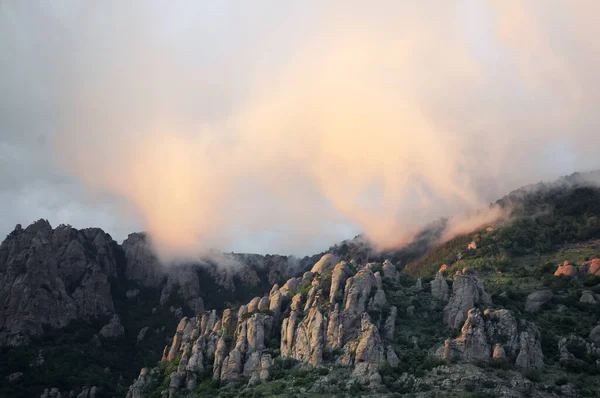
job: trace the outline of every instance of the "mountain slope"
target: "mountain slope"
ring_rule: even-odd
[[[17,397],[72,395],[84,397],[145,396],[283,396],[380,395],[409,394],[413,396],[597,396],[600,353],[600,276],[598,271],[600,254],[600,192],[587,175],[575,174],[552,184],[539,184],[514,191],[497,202],[511,211],[511,218],[439,244],[447,221],[432,224],[409,246],[384,253],[375,252],[360,236],[332,247],[325,253],[301,259],[247,254],[215,254],[210,258],[166,268],[153,255],[144,234],[132,234],[121,246],[99,229],[76,230],[66,225],[53,229],[43,219],[26,228],[17,227],[0,246],[0,360],[0,396]]]
[[[284,280],[310,259],[299,260],[281,256],[265,256],[246,254],[222,254],[212,259],[169,267],[162,266],[152,253],[143,234],[133,234],[120,245],[100,229],[94,228],[79,230],[63,224],[54,230],[46,220],[39,220],[25,229],[18,225],[0,246],[0,373],[3,378],[13,375],[13,383],[0,383],[0,396],[37,396],[50,386],[63,391],[82,391],[84,386],[96,386],[104,397],[110,394],[123,395],[128,383],[140,367],[155,363],[159,359],[164,338],[173,333],[177,322],[181,317],[203,311],[205,303],[213,308],[222,308],[228,304],[243,301],[270,288],[271,284]],[[227,269],[214,261],[227,262]],[[44,362],[40,368],[34,364]]]

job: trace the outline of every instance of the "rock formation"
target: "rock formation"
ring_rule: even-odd
[[[600,347],[600,325],[598,325],[591,330],[589,335],[589,339],[596,344],[596,346]]]
[[[469,310],[478,305],[487,305],[491,304],[491,299],[485,291],[478,278],[473,273],[458,273],[455,277],[452,287],[452,294],[447,305],[444,307],[444,324],[450,328],[457,328],[462,326],[466,318]]]
[[[46,324],[55,328],[65,327],[70,321],[77,319],[93,319],[115,312],[110,288],[109,279],[117,276],[117,266],[116,262],[118,247],[107,234],[98,229],[77,230],[63,224],[54,230],[46,220],[39,220],[25,229],[16,228],[0,246],[0,343],[14,345],[27,343],[31,337],[43,334],[42,325]]]
[[[196,318],[182,318],[170,345],[165,348],[164,360],[170,361],[180,358],[177,371],[172,374],[168,392],[171,396],[181,389],[193,389],[201,378],[206,377],[205,370],[212,364],[212,378],[223,381],[237,380],[244,377],[253,385],[267,381],[274,359],[269,352],[278,348],[282,359],[290,358],[307,367],[318,367],[337,350],[342,353],[333,360],[337,363],[351,368],[353,379],[358,383],[377,385],[381,380],[380,369],[386,362],[392,366],[398,366],[399,360],[390,342],[393,338],[397,313],[396,307],[389,307],[382,285],[381,275],[365,267],[353,275],[345,262],[334,264],[320,260],[317,268],[300,278],[291,278],[281,287],[274,285],[267,298],[255,298],[235,311],[230,309],[224,311],[221,317],[216,311],[206,312]],[[130,397],[133,398],[148,385],[149,372],[144,371],[130,389]],[[323,279],[317,276],[332,269],[331,288],[322,290]],[[302,286],[311,286],[305,297],[296,291]],[[279,345],[273,346],[278,336],[273,333],[280,329]],[[378,321],[372,320],[369,314],[377,314]],[[379,331],[380,324],[384,324],[385,331]],[[344,298],[337,303],[332,297]],[[270,312],[259,311],[268,307]]]
[[[131,233],[121,246],[100,229],[94,228],[79,230],[62,224],[54,230],[46,220],[39,220],[25,229],[18,225],[0,246],[0,344],[18,345],[28,343],[32,337],[40,336],[43,332],[42,325],[60,329],[75,320],[93,320],[115,315],[114,299],[111,284],[117,280],[155,289],[164,284],[160,297],[160,304],[164,305],[174,296],[180,297],[192,313],[203,312],[207,295],[203,290],[203,285],[216,286],[234,299],[243,297],[242,288],[270,285],[288,277],[295,269],[295,260],[282,256],[269,256],[238,254],[224,254],[217,260],[226,263],[229,267],[220,267],[212,260],[166,268],[162,267],[153,253],[144,233]],[[140,293],[140,289],[130,289],[125,294],[125,299],[134,301]],[[263,310],[267,301],[257,303]]]
[[[541,348],[541,339],[539,329],[532,323],[525,321],[518,324],[512,312],[505,310],[487,310],[482,314],[478,308],[473,308],[468,312],[468,316],[461,330],[461,334],[455,339],[448,339],[438,351],[442,359],[452,362],[468,362],[495,359],[507,359],[519,367],[526,368],[536,368],[543,365],[543,356]]]
[[[449,298],[449,288],[445,278],[442,273],[443,272],[438,272],[435,277],[430,284],[432,296],[436,299],[442,302],[447,302]]]
[[[597,304],[597,301],[595,296],[594,293],[588,290],[582,292],[582,295],[579,301],[581,302],[579,303],[590,304]]]
[[[554,276],[558,276],[562,275],[569,276],[576,276],[578,272],[578,268],[572,265],[567,261],[563,261],[565,262],[561,265],[559,265],[558,269],[555,271]]]
[[[552,298],[552,292],[548,290],[537,291],[532,293],[527,296],[525,306],[525,310],[528,312],[536,312],[540,310],[545,303],[549,302]]]
[[[99,333],[100,336],[106,339],[114,339],[122,336],[125,332],[124,328],[121,324],[120,317],[116,314],[114,314],[111,319],[109,323],[102,328]]]
[[[323,256],[312,268],[310,272],[322,274],[331,269],[338,263],[337,257],[332,254],[327,253]]]
[[[554,274],[556,276],[560,276],[562,275],[572,277],[583,276],[588,275],[593,275],[600,276],[600,259],[596,258],[589,261],[585,261],[581,262],[576,266],[571,264],[567,261],[560,265],[558,267]]]

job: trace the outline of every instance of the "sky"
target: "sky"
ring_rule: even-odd
[[[379,1],[377,8],[360,1],[127,1],[82,2],[61,0],[51,2],[0,0],[0,236],[9,233],[17,223],[26,225],[40,218],[81,228],[98,225],[120,241],[133,231],[147,231],[162,259],[187,258],[214,248],[230,251],[303,255],[321,251],[334,243],[362,232],[380,249],[406,244],[421,227],[444,216],[472,222],[465,214],[481,209],[518,186],[599,167],[600,121],[599,29],[600,3],[593,0],[531,0]],[[497,213],[478,213],[477,223],[492,221]]]

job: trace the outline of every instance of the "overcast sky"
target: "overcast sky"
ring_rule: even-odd
[[[382,248],[405,243],[416,229],[437,218],[478,209],[520,185],[599,167],[600,43],[600,3],[594,0],[382,1],[375,8],[362,1],[172,1],[34,1],[0,0],[0,236],[9,233],[17,223],[28,224],[40,218],[77,227],[100,226],[120,241],[133,231],[148,230],[164,258],[191,255],[211,247],[248,252],[309,254],[363,231]]]

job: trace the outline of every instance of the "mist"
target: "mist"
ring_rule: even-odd
[[[337,241],[362,232],[378,248],[387,249],[406,244],[424,226],[443,217],[454,216],[453,231],[464,232],[502,216],[488,204],[521,185],[600,167],[599,146],[600,46],[598,21],[600,6],[596,1],[460,1],[380,2],[376,8],[359,1],[249,2],[121,2],[81,3],[68,1],[47,3],[5,2],[0,4],[1,67],[7,71],[1,83],[9,95],[1,100],[9,122],[28,127],[23,121],[43,111],[50,112],[49,144],[43,149],[60,174],[76,180],[96,201],[112,200],[113,214],[136,219],[150,235],[162,259],[181,259],[214,249],[303,255],[322,250]]]

